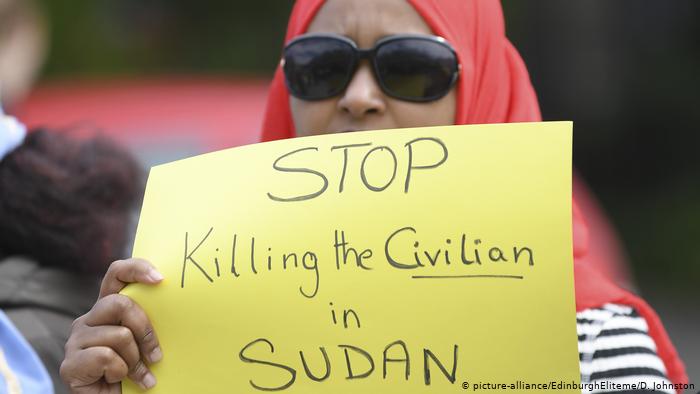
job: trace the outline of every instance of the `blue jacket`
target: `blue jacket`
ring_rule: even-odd
[[[4,313],[0,310],[0,394],[13,394],[19,392],[26,394],[53,394],[53,388],[51,380],[46,370],[37,355]],[[16,390],[18,384],[21,391]]]

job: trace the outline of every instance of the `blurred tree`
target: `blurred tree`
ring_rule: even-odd
[[[509,35],[524,56],[539,96],[545,120],[573,119],[575,123],[574,161],[600,198],[620,230],[636,272],[644,279],[672,287],[682,284],[691,285],[700,278],[700,250],[696,247],[700,234],[700,157],[697,153],[700,143],[700,71],[700,3],[690,0],[672,2],[627,0],[612,2],[599,0],[566,2],[547,0],[526,3],[508,0],[504,4]]]
[[[47,77],[74,75],[95,75],[173,73],[227,73],[269,75],[278,62],[288,15],[293,5],[291,1],[265,0],[239,2],[167,0],[76,0],[69,3],[41,0],[50,17],[53,51],[45,71]]]

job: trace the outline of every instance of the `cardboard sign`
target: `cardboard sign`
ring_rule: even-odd
[[[526,390],[528,384],[579,381],[573,278],[571,219],[572,125],[569,121],[423,128],[350,133],[293,139],[233,148],[155,167],[150,172],[133,255],[152,261],[167,279],[156,287],[133,285],[124,290],[149,314],[161,342],[164,359],[152,367],[158,382],[152,393],[256,393],[275,390],[291,393],[443,393],[485,388],[487,384],[507,384],[510,391]],[[125,393],[140,392],[132,382],[124,383]]]

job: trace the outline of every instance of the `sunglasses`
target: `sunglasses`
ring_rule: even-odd
[[[293,39],[284,48],[282,64],[288,90],[294,97],[310,101],[327,99],[341,94],[346,89],[358,67],[361,60],[369,59],[376,80],[382,91],[388,96],[405,101],[418,102],[427,102],[440,99],[448,93],[458,79],[460,67],[455,50],[442,37],[422,35],[393,35],[380,39],[372,49],[359,49],[353,40],[343,36],[328,34],[306,34]]]

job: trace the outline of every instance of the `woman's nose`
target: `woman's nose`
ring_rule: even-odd
[[[372,114],[383,114],[386,109],[386,104],[384,95],[377,83],[369,64],[364,61],[358,68],[349,84],[338,103],[339,110],[348,113],[354,118],[360,118]]]

